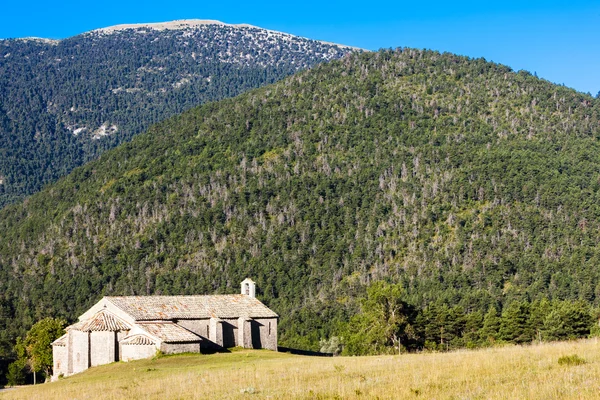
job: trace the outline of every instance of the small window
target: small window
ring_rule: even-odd
[[[245,285],[245,289],[246,295],[250,295],[250,290],[249,285],[247,282]]]
[[[206,336],[208,339],[209,335],[209,327],[207,324],[206,329]]]
[[[269,322],[268,325],[268,334],[270,337],[271,333],[271,322]]]

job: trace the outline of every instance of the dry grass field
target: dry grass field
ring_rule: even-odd
[[[226,354],[202,355],[183,355],[96,367],[58,382],[16,389],[2,393],[0,399],[239,399],[359,399],[368,398],[393,399],[600,399],[600,343],[596,340],[581,341],[444,353],[409,354],[396,356],[350,357],[325,358],[301,356],[263,351],[241,350]],[[582,364],[559,362],[560,357],[576,355],[586,361]]]

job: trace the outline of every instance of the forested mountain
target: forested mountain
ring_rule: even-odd
[[[249,26],[226,25],[215,21],[199,21],[191,20],[160,24],[120,26],[93,31],[60,41],[37,39],[0,40],[0,207],[32,193],[114,146],[145,130],[152,124],[200,104],[234,96],[251,88],[274,82],[299,70],[308,68],[320,62],[341,57],[353,49]]]
[[[495,63],[429,51],[403,49],[350,55],[231,99],[195,108],[159,124],[27,199],[0,212],[0,326],[7,341],[47,314],[72,319],[104,295],[220,293],[237,292],[239,282],[250,275],[257,283],[260,298],[281,315],[281,344],[317,348],[319,339],[337,334],[337,324],[356,313],[371,281],[386,280],[399,284],[409,305],[427,311],[421,318],[437,319],[433,310],[459,311],[483,324],[483,313],[491,326],[497,316],[490,309],[525,319],[524,310],[516,301],[578,300],[597,305],[600,297],[600,106],[595,98]],[[507,325],[507,334],[519,334]]]

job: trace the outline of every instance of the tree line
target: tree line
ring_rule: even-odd
[[[321,341],[321,351],[349,355],[363,355],[427,350],[432,351],[445,351],[463,348],[475,348],[506,344],[525,344],[535,342],[579,339],[600,335],[599,317],[600,310],[583,301],[566,301],[542,299],[533,302],[513,301],[500,310],[492,305],[487,312],[465,310],[463,307],[432,303],[422,310],[406,302],[404,287],[380,281],[367,288],[367,297],[360,302],[360,310],[346,323],[341,323],[337,331],[339,335]]]

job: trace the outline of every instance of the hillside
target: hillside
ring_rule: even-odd
[[[95,368],[58,382],[17,389],[0,394],[1,399],[41,398],[48,399],[85,398],[138,399],[226,398],[289,399],[410,399],[414,398],[437,399],[475,398],[496,399],[576,399],[597,398],[600,370],[600,361],[596,341],[575,342],[445,353],[430,353],[395,356],[355,357],[307,357],[264,351],[235,351],[230,354],[200,355],[184,355],[124,363],[117,363]],[[584,365],[559,364],[560,359],[574,354],[584,359]]]
[[[355,55],[302,72],[273,85],[194,109],[161,123],[17,205],[9,206],[0,212],[0,323],[2,338],[10,340],[44,315],[74,318],[104,295],[236,293],[241,280],[249,275],[257,282],[258,296],[281,317],[280,345],[319,349],[319,340],[336,334],[337,324],[354,314],[369,282],[385,278],[403,285],[407,302],[420,309],[439,304],[481,319],[491,305],[499,309],[515,301],[578,300],[597,305],[600,293],[600,223],[600,103],[591,97],[498,64],[435,52],[408,49]],[[445,338],[434,336],[430,339],[443,345]],[[450,330],[442,320],[440,331]]]
[[[215,21],[186,20],[159,24],[141,24],[104,28],[59,41],[33,38],[0,41],[0,207],[23,198],[95,157],[103,151],[119,144],[144,131],[152,124],[200,104],[234,96],[246,90],[274,82],[299,70],[309,68],[320,62],[342,57],[353,49],[245,25],[230,25]]]

